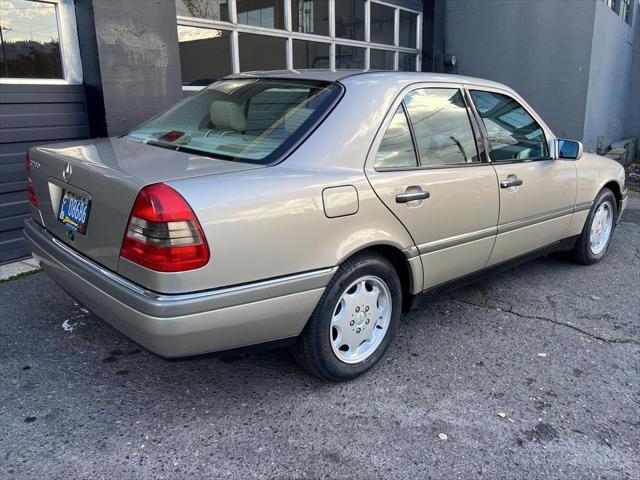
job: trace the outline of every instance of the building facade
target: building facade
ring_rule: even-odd
[[[593,151],[629,137],[637,137],[640,133],[640,66],[637,59],[640,42],[639,2],[635,0],[562,0],[505,1],[447,0],[445,17],[445,51],[457,56],[457,64],[450,72],[487,78],[507,84],[518,91],[543,117],[558,136],[582,140],[586,150]],[[476,41],[468,41],[471,31]]]
[[[28,210],[24,157],[29,146],[58,141],[121,134],[205,85],[234,72],[268,69],[331,68],[430,71],[465,74],[497,80],[512,86],[528,99],[560,136],[583,140],[588,151],[640,133],[640,0],[174,0],[0,0],[0,264],[28,254],[20,227]]]

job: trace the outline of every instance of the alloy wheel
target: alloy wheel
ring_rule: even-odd
[[[613,227],[613,209],[611,204],[607,201],[601,204],[595,213],[592,221],[589,240],[590,242],[590,249],[594,255],[598,255],[604,251],[609,241]]]
[[[389,289],[382,279],[372,276],[366,276],[358,279],[349,285],[342,294],[334,309],[329,332],[332,351],[341,362],[352,364],[361,362],[373,354],[381,344],[389,327],[392,313],[392,301]]]

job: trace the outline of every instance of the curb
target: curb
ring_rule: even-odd
[[[41,268],[33,257],[29,257],[29,258],[14,262],[3,265],[0,266],[0,281],[7,280],[18,275],[38,270]]]

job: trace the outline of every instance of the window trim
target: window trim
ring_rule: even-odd
[[[434,82],[424,83],[420,82],[409,85],[399,93],[389,109],[370,146],[370,153],[368,154],[365,168],[381,173],[388,172],[434,170],[441,169],[486,166],[492,163],[486,153],[484,143],[479,143],[479,137],[483,133],[478,125],[473,112],[466,97],[465,85],[445,82],[439,83]],[[412,123],[404,101],[406,96],[419,89],[454,89],[459,90],[465,103],[469,122],[474,135],[474,140],[480,161],[476,162],[449,164],[422,165]],[[409,125],[417,161],[417,166],[411,167],[402,166],[398,167],[375,167],[375,158],[381,142],[392,120],[399,105],[402,105]]]
[[[413,147],[414,151],[414,155],[416,160],[416,164],[414,168],[422,166],[422,162],[421,160],[420,153],[412,121],[411,120],[405,100],[406,96],[402,98],[401,104],[405,118],[408,126]],[[380,168],[385,168],[384,166]],[[407,168],[412,168],[411,166]],[[386,136],[386,130],[385,133]]]
[[[487,158],[490,163],[498,165],[515,164],[553,160],[552,153],[549,148],[549,142],[556,137],[546,124],[525,100],[514,92],[499,88],[468,84],[465,88],[477,122],[481,130],[483,135]],[[542,130],[545,140],[545,144],[547,148],[547,156],[538,158],[528,159],[498,160],[498,161],[491,159],[491,144],[487,130],[483,119],[476,107],[471,94],[472,91],[478,91],[501,94],[515,101],[538,123]]]
[[[22,84],[45,85],[75,85],[83,83],[83,73],[77,34],[77,29],[74,4],[74,0],[45,0],[39,3],[47,3],[55,5],[55,9],[60,45],[60,50],[61,64],[63,75],[62,79],[0,77],[0,84]]]

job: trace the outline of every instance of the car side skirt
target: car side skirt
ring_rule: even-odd
[[[459,289],[477,282],[492,275],[509,270],[517,266],[547,255],[552,253],[572,250],[580,235],[576,235],[564,239],[528,253],[455,279],[435,286],[428,289],[419,294],[414,298],[413,307],[427,302],[432,300],[437,296]]]

